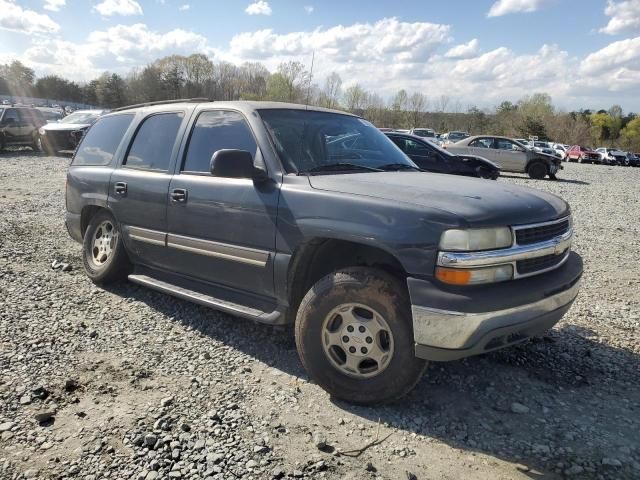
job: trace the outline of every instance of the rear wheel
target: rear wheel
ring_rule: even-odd
[[[94,283],[109,283],[120,280],[125,279],[130,270],[130,263],[121,238],[117,223],[111,213],[105,210],[101,210],[92,217],[86,230],[83,242],[83,261],[85,272]]]
[[[533,161],[529,166],[527,172],[531,179],[543,179],[548,173],[548,168],[543,162],[539,161]]]
[[[388,402],[402,397],[414,387],[422,375],[426,362],[415,357],[410,304],[405,286],[395,278],[378,269],[357,267],[338,271],[326,276],[315,284],[303,299],[298,310],[295,326],[295,339],[300,358],[311,378],[336,398],[359,404],[372,404]]]

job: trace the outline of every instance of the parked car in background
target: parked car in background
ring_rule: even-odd
[[[627,166],[631,166],[635,167],[640,166],[640,155],[632,152],[626,152],[625,157],[624,165]]]
[[[566,160],[567,151],[568,147],[562,144],[557,143],[553,143],[551,146],[559,157],[563,160]]]
[[[43,115],[47,122],[47,123],[51,123],[56,122],[60,120],[66,116],[65,112],[61,109],[45,107],[37,107],[38,110],[42,112]]]
[[[423,170],[431,172],[485,178],[494,180],[498,178],[500,170],[496,164],[484,158],[473,155],[455,155],[439,147],[427,139],[414,135],[389,132],[385,134],[419,167]]]
[[[427,128],[414,128],[409,131],[410,134],[429,139],[431,141],[435,141],[436,139],[436,133],[433,129]]]
[[[625,165],[626,157],[626,153],[619,150],[605,147],[600,147],[595,150],[600,156],[601,163],[612,165]]]
[[[599,153],[587,147],[582,146],[578,145],[574,145],[567,150],[567,161],[571,162],[576,161],[579,163],[602,163],[601,157]]]
[[[53,155],[61,151],[67,151],[74,150],[87,129],[102,115],[108,111],[105,110],[79,110],[54,123],[50,123],[39,128],[39,140],[41,149],[51,155]]]
[[[8,107],[0,106],[0,151],[8,146],[30,146],[34,151],[39,150],[39,129],[46,124],[46,120],[42,112],[34,108],[28,107]]]
[[[470,135],[469,133],[460,131],[452,131],[442,134],[441,138],[444,144],[456,143],[461,140],[468,138]]]
[[[81,141],[67,173],[65,222],[70,236],[82,244],[81,256],[86,275],[98,285],[125,279],[239,317],[272,325],[292,324],[298,354],[310,378],[335,398],[364,405],[393,401],[412,390],[425,370],[426,361],[451,361],[514,345],[549,330],[566,314],[578,294],[583,268],[581,256],[572,251],[573,225],[569,204],[553,194],[521,186],[450,175],[430,175],[415,171],[415,164],[372,124],[354,115],[310,106],[267,102],[220,102],[161,104],[125,109],[101,117]],[[77,301],[90,301],[79,292]],[[350,137],[350,143],[333,140]]]
[[[556,156],[561,158],[552,147],[548,142],[542,141],[530,141],[529,146],[535,151],[544,153],[548,155]]]
[[[562,168],[561,161],[558,157],[535,151],[518,142],[506,137],[490,136],[473,136],[453,144],[449,144],[445,146],[447,150],[455,154],[475,155],[486,158],[495,163],[503,171],[526,173],[532,178],[541,179],[548,175],[550,179],[556,179],[556,173]]]

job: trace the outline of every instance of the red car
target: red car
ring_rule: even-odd
[[[578,161],[579,163],[588,162],[601,164],[601,159],[600,154],[586,147],[575,145],[566,151],[566,160],[570,162],[574,161]]]

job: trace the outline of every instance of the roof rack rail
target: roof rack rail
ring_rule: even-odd
[[[178,103],[194,103],[209,102],[213,100],[206,98],[189,98],[187,99],[181,99],[167,100],[148,102],[121,107],[111,110],[111,112],[115,112],[125,110],[136,108],[149,106],[169,104]]]

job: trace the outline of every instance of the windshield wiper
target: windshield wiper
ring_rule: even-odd
[[[301,171],[297,174],[301,175],[320,172],[329,171],[348,171],[359,170],[366,171],[379,172],[383,171],[382,169],[361,165],[351,163],[341,162],[334,163],[321,165],[319,165],[311,168],[307,170]]]
[[[408,170],[423,171],[421,168],[407,164],[403,163],[388,163],[390,164],[386,164],[376,167],[382,170],[388,171],[393,170]]]

